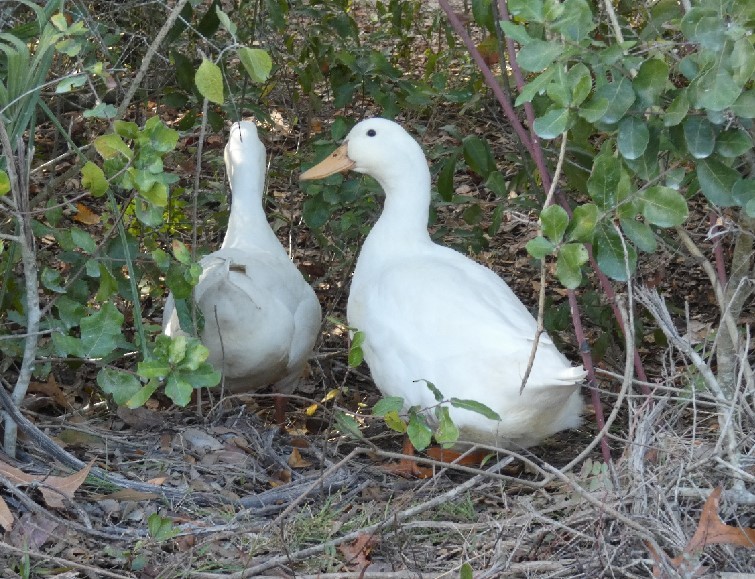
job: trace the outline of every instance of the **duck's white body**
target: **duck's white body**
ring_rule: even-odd
[[[387,194],[383,212],[361,248],[350,290],[347,315],[349,325],[365,333],[364,354],[375,382],[383,394],[404,397],[406,407],[432,408],[438,403],[424,381],[432,382],[446,398],[478,400],[499,414],[501,421],[487,419],[479,413],[451,407],[450,415],[461,432],[461,440],[505,446],[532,446],[551,434],[579,425],[583,405],[578,384],[586,375],[582,367],[573,367],[544,333],[541,337],[532,370],[522,394],[520,390],[536,331],[536,321],[504,281],[493,272],[452,249],[434,244],[427,230],[430,195],[430,175],[423,152],[411,136],[394,122],[375,118],[358,123],[348,135],[342,153],[348,156],[341,166],[374,176]]]
[[[257,134],[256,126],[250,122],[239,122],[232,126],[225,152],[225,161],[233,195],[227,233],[220,249],[204,257],[200,262],[204,270],[194,290],[194,299],[203,315],[204,327],[200,337],[210,353],[208,361],[225,376],[225,387],[233,392],[253,391],[272,384],[277,392],[290,393],[299,381],[316,340],[321,325],[321,309],[315,293],[292,262],[268,223],[262,205],[265,176],[265,149]],[[181,331],[171,294],[166,302],[163,327],[166,335],[174,335]]]

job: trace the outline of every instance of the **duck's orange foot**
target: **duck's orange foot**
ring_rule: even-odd
[[[413,478],[422,479],[431,478],[434,473],[433,469],[419,466],[414,460],[406,458],[408,459],[403,459],[396,463],[391,463],[380,467],[385,471],[406,478]]]
[[[440,447],[430,447],[424,451],[429,457],[442,462],[451,463],[465,466],[480,467],[486,459],[490,456],[490,452],[485,450],[476,450],[471,452],[461,453],[457,451],[449,449],[444,449]]]

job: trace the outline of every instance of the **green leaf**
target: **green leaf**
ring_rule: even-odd
[[[401,433],[405,433],[407,429],[407,423],[403,420],[402,420],[397,411],[393,410],[386,413],[383,417],[386,424],[393,431]]]
[[[567,230],[567,241],[590,243],[593,237],[599,214],[598,206],[592,204],[583,204],[575,208]]]
[[[552,254],[556,247],[553,243],[542,236],[537,236],[529,241],[526,245],[526,250],[533,258],[541,260],[546,256]]]
[[[625,117],[619,124],[619,128],[617,140],[618,149],[624,158],[633,160],[642,156],[647,148],[650,138],[649,130],[646,123],[642,120],[634,117]]]
[[[737,204],[743,206],[749,205],[755,198],[755,179],[741,179],[736,183],[732,189],[732,194]]]
[[[685,37],[691,41],[698,43],[703,47],[715,52],[719,52],[726,40],[726,20],[712,7],[708,8],[694,7],[685,14],[681,22],[681,30]]]
[[[63,284],[60,276],[60,272],[55,269],[45,266],[40,275],[40,281],[44,287],[54,292],[63,294],[67,291]]]
[[[220,372],[214,369],[212,365],[208,363],[201,363],[195,370],[189,371],[180,370],[176,373],[183,381],[187,383],[194,389],[206,387],[207,388],[216,386],[220,383],[222,376]]]
[[[90,109],[83,111],[82,116],[86,118],[113,119],[117,116],[117,110],[114,105],[101,102]]]
[[[186,371],[193,372],[198,370],[209,357],[209,351],[201,342],[198,338],[189,338],[185,347],[178,345],[172,350],[173,344],[169,348],[169,355],[171,363],[177,364],[182,371]],[[181,356],[181,348],[183,348],[183,353]],[[174,357],[176,360],[174,363]]]
[[[235,41],[237,32],[237,26],[233,23],[225,12],[216,4],[215,9],[216,15],[220,23],[228,32]]]
[[[82,230],[77,227],[73,227],[71,230],[71,234],[73,242],[86,253],[93,254],[96,250],[96,242],[89,233]]]
[[[459,429],[454,423],[450,416],[448,407],[442,406],[437,408],[438,422],[434,435],[435,441],[444,448],[450,448],[458,441],[459,435]]]
[[[660,96],[662,95],[668,82],[669,68],[665,61],[656,58],[652,58],[643,62],[639,69],[637,75],[632,81],[632,86],[642,105],[646,108],[658,104]]]
[[[256,48],[240,47],[237,51],[240,60],[247,72],[250,78],[254,83],[261,84],[268,80],[271,72],[273,63],[271,58],[265,50]]]
[[[468,166],[478,175],[484,179],[486,179],[492,171],[496,170],[496,165],[489,144],[480,138],[474,135],[469,135],[463,139],[463,151],[465,160]]]
[[[555,108],[548,111],[541,117],[535,120],[533,126],[537,135],[543,139],[553,139],[565,132],[569,124],[570,117],[568,109],[562,108]]]
[[[183,407],[189,404],[191,399],[191,395],[194,389],[190,383],[173,373],[167,377],[164,393],[177,405]]]
[[[686,200],[677,190],[658,185],[645,189],[641,194],[643,200],[642,211],[643,215],[648,222],[659,227],[672,227],[680,225],[686,221],[689,213]]]
[[[414,381],[417,382],[425,382],[426,386],[431,392],[437,402],[441,402],[444,398],[441,392],[432,382],[422,379]]]
[[[589,95],[592,88],[592,78],[589,70],[587,66],[580,62],[571,67],[567,74],[567,82],[571,92],[571,105],[576,107],[582,104]]]
[[[735,129],[724,130],[718,136],[716,142],[716,152],[723,157],[734,158],[744,154],[753,147],[753,142],[748,132],[742,129]]]
[[[560,248],[558,255],[556,269],[556,275],[562,285],[569,289],[574,289],[580,286],[582,280],[581,267],[589,258],[587,250],[582,243],[568,243]]]
[[[578,42],[586,38],[590,32],[595,28],[590,7],[586,0],[564,0],[562,16],[552,23],[552,27],[563,35],[566,39],[574,42]]]
[[[566,211],[558,205],[550,205],[541,212],[540,219],[542,227],[543,235],[554,244],[559,244],[562,240],[567,227],[569,223],[569,217]]]
[[[701,190],[707,199],[712,203],[720,207],[728,207],[736,204],[735,200],[732,194],[732,190],[737,181],[741,178],[740,174],[735,170],[725,165],[714,158],[700,159],[696,165],[696,173]]]
[[[518,43],[522,46],[524,46],[535,40],[528,34],[525,26],[508,21],[501,20],[499,24],[505,36]]]
[[[500,421],[501,419],[500,415],[484,404],[473,400],[465,399],[451,398],[450,403],[453,407],[470,411],[482,415],[482,416],[491,420]]]
[[[118,134],[109,134],[97,137],[93,143],[95,148],[102,158],[107,160],[122,156],[129,160],[133,158],[133,152],[126,144]]]
[[[611,209],[616,202],[616,194],[622,174],[621,161],[608,152],[604,152],[597,156],[594,161],[592,170],[587,183],[588,193],[600,209]]]
[[[654,233],[650,226],[646,223],[633,218],[621,218],[620,223],[621,227],[627,238],[631,241],[642,251],[649,253],[654,253],[657,248],[657,244]]]
[[[473,574],[473,568],[468,562],[464,562],[460,569],[459,579],[474,579]]]
[[[0,196],[5,195],[11,190],[9,177],[6,171],[0,169]]]
[[[55,302],[55,307],[58,312],[59,319],[63,323],[66,330],[79,325],[81,318],[86,315],[86,310],[82,304],[66,296],[60,296]]]
[[[505,177],[498,171],[496,170],[491,172],[485,182],[485,187],[495,194],[498,197],[506,197],[508,190],[508,186]]]
[[[102,304],[99,311],[82,319],[80,325],[81,330],[82,352],[85,358],[102,358],[112,353],[121,339],[122,327],[124,317],[112,303],[108,302]]]
[[[675,126],[681,123],[686,117],[690,106],[686,90],[682,90],[667,107],[663,116],[664,124],[667,127]]]
[[[521,68],[529,72],[541,72],[554,62],[557,58],[563,54],[564,50],[563,44],[555,42],[550,42],[537,39],[532,39],[525,45],[521,47],[517,57],[517,61]]]
[[[590,123],[594,123],[602,119],[609,109],[610,102],[607,98],[595,95],[582,106],[578,110],[578,114],[588,122]]]
[[[750,90],[743,92],[731,107],[731,111],[738,117],[750,119],[755,118],[755,89],[750,89]]]
[[[385,416],[390,411],[399,412],[403,409],[404,401],[403,397],[391,396],[387,396],[380,399],[373,407],[373,415],[378,416]]]
[[[137,373],[142,377],[146,379],[165,379],[171,372],[170,364],[166,360],[160,359],[148,359],[138,363],[137,368]]]
[[[176,365],[184,359],[188,343],[187,337],[183,335],[178,335],[171,338],[171,342],[168,349],[168,360],[171,365]]]
[[[205,58],[195,73],[195,84],[198,90],[203,97],[212,102],[222,105],[224,102],[224,89],[221,69],[215,64]]]
[[[438,193],[443,201],[448,202],[452,201],[455,190],[453,181],[458,157],[454,154],[444,162],[438,175],[437,184]]]
[[[123,404],[128,408],[133,409],[143,406],[151,397],[158,388],[160,384],[158,380],[153,380],[141,388]]]
[[[609,277],[618,281],[628,281],[628,273],[631,275],[636,269],[636,265],[637,259],[636,252],[630,244],[626,244],[627,253],[625,258],[624,247],[621,239],[611,224],[604,224],[597,228],[594,242],[596,259],[601,270]],[[628,261],[629,272],[627,272],[627,266],[626,261]]]
[[[358,367],[362,363],[364,359],[364,355],[363,350],[360,346],[356,346],[352,345],[349,350],[348,357],[348,361],[349,367],[354,368]]]
[[[707,119],[700,117],[689,117],[684,122],[683,126],[684,130],[685,142],[690,153],[695,159],[703,159],[709,157],[712,153],[715,147],[715,132],[713,126]]]
[[[113,126],[114,132],[121,137],[132,140],[138,139],[140,133],[138,125],[135,122],[120,120],[121,119],[114,121]]]
[[[91,161],[88,161],[81,169],[81,173],[82,177],[81,182],[82,186],[88,190],[94,197],[100,197],[105,194],[109,185],[102,169]]]
[[[515,106],[519,107],[523,104],[530,101],[538,94],[545,90],[547,86],[551,81],[558,71],[554,68],[549,68],[525,84],[515,101]]]
[[[191,253],[187,246],[182,242],[180,240],[174,239],[172,243],[172,251],[175,258],[182,264],[187,265],[192,262]]]
[[[351,416],[340,411],[334,413],[334,422],[335,426],[341,433],[349,435],[357,439],[362,439],[363,435],[360,429],[359,423]]]
[[[181,530],[174,528],[173,523],[170,519],[164,518],[157,513],[154,513],[148,517],[148,528],[151,538],[160,542],[168,540],[176,536]]]
[[[427,425],[422,417],[416,413],[411,413],[406,433],[411,443],[417,451],[422,451],[430,444],[432,437],[432,431]]]
[[[84,85],[87,79],[87,75],[82,74],[71,77],[68,77],[61,80],[57,85],[55,89],[55,94],[62,94],[70,92],[76,88],[78,88]]]
[[[634,102],[636,97],[630,80],[626,78],[621,79],[605,84],[596,91],[594,99],[605,98],[608,102],[608,107],[605,114],[599,119],[606,123],[616,123],[622,119]]]
[[[712,111],[722,111],[730,107],[735,102],[742,92],[742,87],[735,82],[728,70],[719,65],[717,68],[708,72],[698,80],[699,88],[697,92],[697,106]]]
[[[117,405],[123,405],[143,387],[137,377],[132,374],[116,368],[104,367],[99,372],[96,379],[99,386],[106,394],[111,394]]]
[[[543,0],[509,0],[508,7],[511,16],[515,16],[522,20],[529,22],[544,23]]]

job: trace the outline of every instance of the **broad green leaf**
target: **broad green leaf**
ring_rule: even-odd
[[[458,157],[455,154],[444,162],[438,175],[437,184],[438,193],[443,201],[448,202],[452,201],[455,190],[453,181]]]
[[[459,579],[474,579],[472,566],[467,562],[465,562],[460,569]]]
[[[526,27],[523,25],[515,24],[509,21],[501,20],[499,24],[504,34],[509,38],[520,44],[521,46],[525,46],[534,40],[527,32]]]
[[[700,159],[696,165],[696,173],[701,190],[707,199],[712,203],[720,207],[728,207],[736,204],[732,191],[733,187],[741,177],[737,171],[725,165],[714,158]]]
[[[729,72],[722,66],[718,66],[717,68],[707,73],[698,80],[699,89],[697,92],[698,97],[697,102],[697,107],[707,109],[711,111],[722,111],[730,107],[735,102],[742,92],[742,87],[735,82]]]
[[[667,107],[663,116],[664,124],[667,127],[675,126],[681,123],[686,117],[689,110],[689,102],[686,90],[682,90]]]
[[[471,4],[473,17],[477,24],[491,32],[494,32],[494,15],[492,9],[492,0],[472,0]]]
[[[595,255],[599,268],[609,277],[618,281],[628,281],[628,274],[631,275],[636,269],[637,255],[632,245],[626,242],[626,257],[621,239],[610,223],[601,225],[596,230],[596,234],[594,239]],[[627,273],[627,261],[629,270]]]
[[[608,107],[605,114],[599,119],[606,123],[616,123],[622,119],[634,102],[636,97],[630,80],[626,78],[620,78],[619,80],[608,83],[599,88],[595,94],[595,99],[604,98],[608,101]]]
[[[86,310],[82,304],[66,296],[60,296],[55,302],[55,307],[58,312],[59,319],[63,323],[66,330],[79,325],[81,318],[86,315]]]
[[[334,420],[335,426],[341,433],[349,435],[357,439],[363,438],[363,435],[360,429],[359,423],[351,416],[341,411],[337,411],[334,415]]]
[[[183,371],[193,372],[199,369],[202,364],[209,358],[209,350],[203,345],[199,339],[195,338],[189,338],[183,356],[175,363],[179,364],[179,368]],[[173,351],[169,348],[169,354],[173,356]],[[176,355],[179,353],[176,350]]]
[[[576,289],[581,283],[582,277],[581,266],[589,260],[588,251],[582,243],[568,243],[560,248],[558,255],[556,269],[556,275],[561,284],[568,289]]]
[[[265,50],[256,48],[240,47],[237,51],[240,60],[249,75],[250,79],[255,83],[260,84],[267,81],[272,70],[272,59]]]
[[[52,334],[52,342],[57,354],[62,357],[72,356],[77,357],[83,357],[81,350],[81,340],[73,336],[65,335],[56,332]]]
[[[176,405],[184,407],[190,403],[191,395],[194,389],[190,383],[173,373],[168,376],[165,387],[165,393]]]
[[[184,359],[188,343],[187,337],[183,335],[179,335],[172,337],[168,350],[168,360],[171,365],[176,365]]]
[[[645,189],[641,194],[643,201],[642,212],[646,220],[651,224],[661,227],[672,227],[680,225],[687,219],[689,212],[686,200],[678,191],[664,186],[657,185]]]
[[[640,67],[637,75],[632,81],[632,85],[641,102],[644,107],[649,107],[657,104],[666,87],[668,80],[669,68],[665,61],[655,58],[644,61]]]
[[[485,187],[494,193],[498,197],[506,197],[508,190],[508,186],[505,178],[501,172],[495,170],[489,174],[485,182]]]
[[[736,183],[732,189],[732,194],[737,204],[743,206],[749,205],[755,198],[755,179],[741,179]]]
[[[473,400],[465,399],[451,398],[450,403],[453,407],[470,411],[481,415],[482,416],[491,420],[500,421],[501,419],[499,414],[484,404]]]
[[[118,405],[123,405],[143,387],[136,376],[123,370],[109,367],[104,367],[99,372],[96,379],[99,386],[106,394],[110,394]]]
[[[734,82],[743,87],[755,74],[755,47],[753,47],[751,39],[744,37],[735,42],[730,58],[730,65]]]
[[[742,93],[731,107],[732,112],[739,117],[750,119],[755,118],[755,89],[751,89]]]
[[[610,104],[608,98],[601,96],[593,95],[586,103],[578,109],[578,114],[588,122],[591,123],[595,123],[604,117],[608,111]]]
[[[349,350],[348,357],[348,361],[349,367],[354,368],[358,367],[364,360],[364,354],[363,349],[359,346],[354,346],[353,343]]]
[[[195,370],[189,371],[180,370],[177,374],[181,379],[190,385],[193,389],[214,387],[220,383],[222,377],[220,372],[216,371],[210,363],[202,363]]]
[[[565,210],[558,205],[550,205],[541,212],[540,219],[542,227],[543,235],[556,245],[561,242],[564,234],[569,223],[569,217]]]
[[[150,359],[139,362],[137,366],[137,373],[142,377],[148,379],[154,379],[152,378],[162,379],[168,376],[171,372],[171,368],[167,360],[159,359]]]
[[[433,383],[423,379],[414,381],[417,382],[424,382],[426,386],[431,392],[437,402],[441,402],[444,398],[442,393]]]
[[[58,270],[45,266],[40,275],[40,281],[44,287],[54,292],[63,294],[67,291],[63,284]]]
[[[552,81],[546,86],[546,93],[552,102],[551,109],[566,108],[570,107],[571,97],[571,91],[567,83],[567,77],[563,67],[555,67],[556,72],[553,76]]]
[[[150,143],[155,152],[162,153],[166,153],[174,150],[179,138],[179,133],[174,129],[170,128],[163,124],[159,117],[151,117],[145,125],[145,132],[149,133]],[[162,166],[159,166],[159,172],[162,172]]]
[[[729,129],[720,133],[716,140],[716,152],[723,157],[734,158],[744,154],[753,148],[753,142],[748,132],[742,129]]]
[[[135,122],[120,120],[121,119],[114,121],[113,126],[114,132],[124,138],[132,140],[137,140],[140,133],[138,125]]]
[[[569,124],[570,117],[568,109],[562,108],[556,108],[548,111],[542,117],[538,118],[534,121],[533,127],[537,135],[544,139],[553,139],[565,132]]]
[[[616,201],[616,193],[622,174],[621,161],[609,153],[602,153],[595,158],[590,176],[587,183],[588,193],[600,209],[608,209],[612,208]]]
[[[85,188],[95,197],[100,197],[105,194],[109,185],[102,169],[91,161],[88,161],[81,169],[81,185]]]
[[[407,429],[407,423],[403,420],[402,420],[397,411],[393,410],[387,412],[383,417],[386,424],[391,430],[401,433],[405,433]]]
[[[525,103],[530,101],[538,94],[545,90],[547,86],[551,81],[557,72],[557,68],[549,68],[525,84],[515,101],[515,106],[520,106]]]
[[[580,62],[571,67],[567,74],[567,81],[571,91],[571,105],[576,107],[582,104],[589,95],[592,88],[592,78],[589,70],[587,66]]]
[[[120,155],[129,160],[133,158],[133,152],[126,144],[118,134],[108,134],[97,137],[93,143],[97,151],[103,159],[113,159]]]
[[[158,388],[160,384],[158,380],[153,380],[139,389],[137,392],[122,404],[131,409],[139,408],[145,404],[151,397]]]
[[[544,23],[543,0],[509,0],[508,7],[510,14],[528,22]]]
[[[563,35],[568,40],[574,42],[578,42],[586,38],[595,27],[590,7],[586,0],[564,0],[562,16],[552,23],[552,27]]]
[[[484,179],[487,178],[492,171],[496,170],[496,165],[489,144],[482,139],[474,135],[469,135],[463,139],[463,152],[466,163],[475,173]]]
[[[703,47],[713,51],[718,52],[723,46],[726,39],[726,20],[712,7],[694,7],[685,14],[681,22],[681,30],[685,37],[691,41],[698,43]]]
[[[148,517],[148,528],[151,538],[160,542],[166,541],[176,536],[181,531],[174,527],[171,519],[163,517],[157,513],[154,513]]]
[[[92,254],[96,251],[96,242],[88,232],[82,230],[77,227],[73,227],[71,230],[72,241],[80,248],[87,253]]]
[[[650,226],[646,223],[633,218],[621,218],[620,223],[622,230],[628,239],[638,247],[642,251],[649,253],[654,253],[657,248],[657,244],[655,236]]]
[[[561,43],[544,41],[537,39],[533,39],[525,45],[522,46],[517,57],[517,61],[521,68],[529,72],[541,72],[555,61],[564,51],[564,47]]]
[[[703,159],[709,157],[712,153],[715,147],[715,132],[713,126],[707,119],[699,117],[689,117],[684,122],[683,126],[684,130],[685,142],[690,153],[695,159]]]
[[[152,184],[147,190],[138,189],[143,198],[156,208],[162,208],[167,206],[168,202],[168,190],[165,184],[157,182]]]
[[[224,102],[224,90],[222,73],[219,67],[205,58],[195,73],[195,84],[198,90],[203,97],[212,102],[222,105]]]
[[[85,358],[102,358],[112,353],[120,342],[124,317],[111,302],[107,302],[101,305],[100,310],[82,319],[80,325],[81,330],[82,352]]]
[[[87,79],[87,75],[82,74],[71,77],[63,78],[56,86],[55,91],[56,94],[61,94],[71,92],[71,91],[84,85]]]
[[[526,245],[526,249],[530,255],[536,259],[542,260],[546,256],[552,254],[555,249],[555,245],[544,237],[542,236],[537,236],[529,241]]]
[[[9,177],[6,171],[0,169],[0,196],[5,195],[10,191],[10,182]]]
[[[416,413],[412,413],[410,417],[406,432],[412,445],[413,445],[416,450],[421,451],[425,449],[430,444],[432,437],[432,431],[427,425],[422,417]]]
[[[236,24],[232,22],[226,13],[216,4],[215,7],[216,15],[221,25],[226,29],[233,39],[235,39],[237,32],[237,28]]]
[[[624,158],[633,160],[638,158],[643,155],[648,145],[650,137],[649,130],[646,123],[642,120],[638,118],[629,116],[624,118],[619,124],[619,128],[617,140],[618,150]]]
[[[442,406],[437,408],[438,422],[434,435],[435,441],[444,448],[450,448],[458,441],[459,435],[459,429],[454,423],[450,416],[448,407]]]
[[[628,167],[636,176],[643,180],[648,181],[656,179],[660,175],[661,164],[659,160],[659,154],[660,140],[659,131],[654,128],[650,128],[648,145],[642,155],[636,159],[624,159],[624,165]]]
[[[191,263],[191,253],[187,246],[179,240],[175,239],[172,242],[172,252],[175,258],[182,264],[187,265]]]
[[[403,409],[404,401],[402,397],[392,396],[387,396],[380,399],[373,407],[373,415],[378,416],[384,416],[389,412],[393,411],[398,412]]]
[[[101,102],[90,109],[83,111],[82,116],[86,118],[113,119],[117,116],[117,110],[114,105]]]
[[[157,227],[163,223],[163,209],[160,207],[142,198],[136,198],[133,205],[137,218],[148,227]]]
[[[591,204],[584,204],[578,206],[574,209],[572,217],[567,230],[567,241],[587,243],[591,242],[593,237],[599,214],[598,206]]]

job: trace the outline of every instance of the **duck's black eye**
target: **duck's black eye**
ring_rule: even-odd
[[[367,131],[367,135],[370,137],[372,137],[376,136],[376,132],[374,129],[370,129]]]

